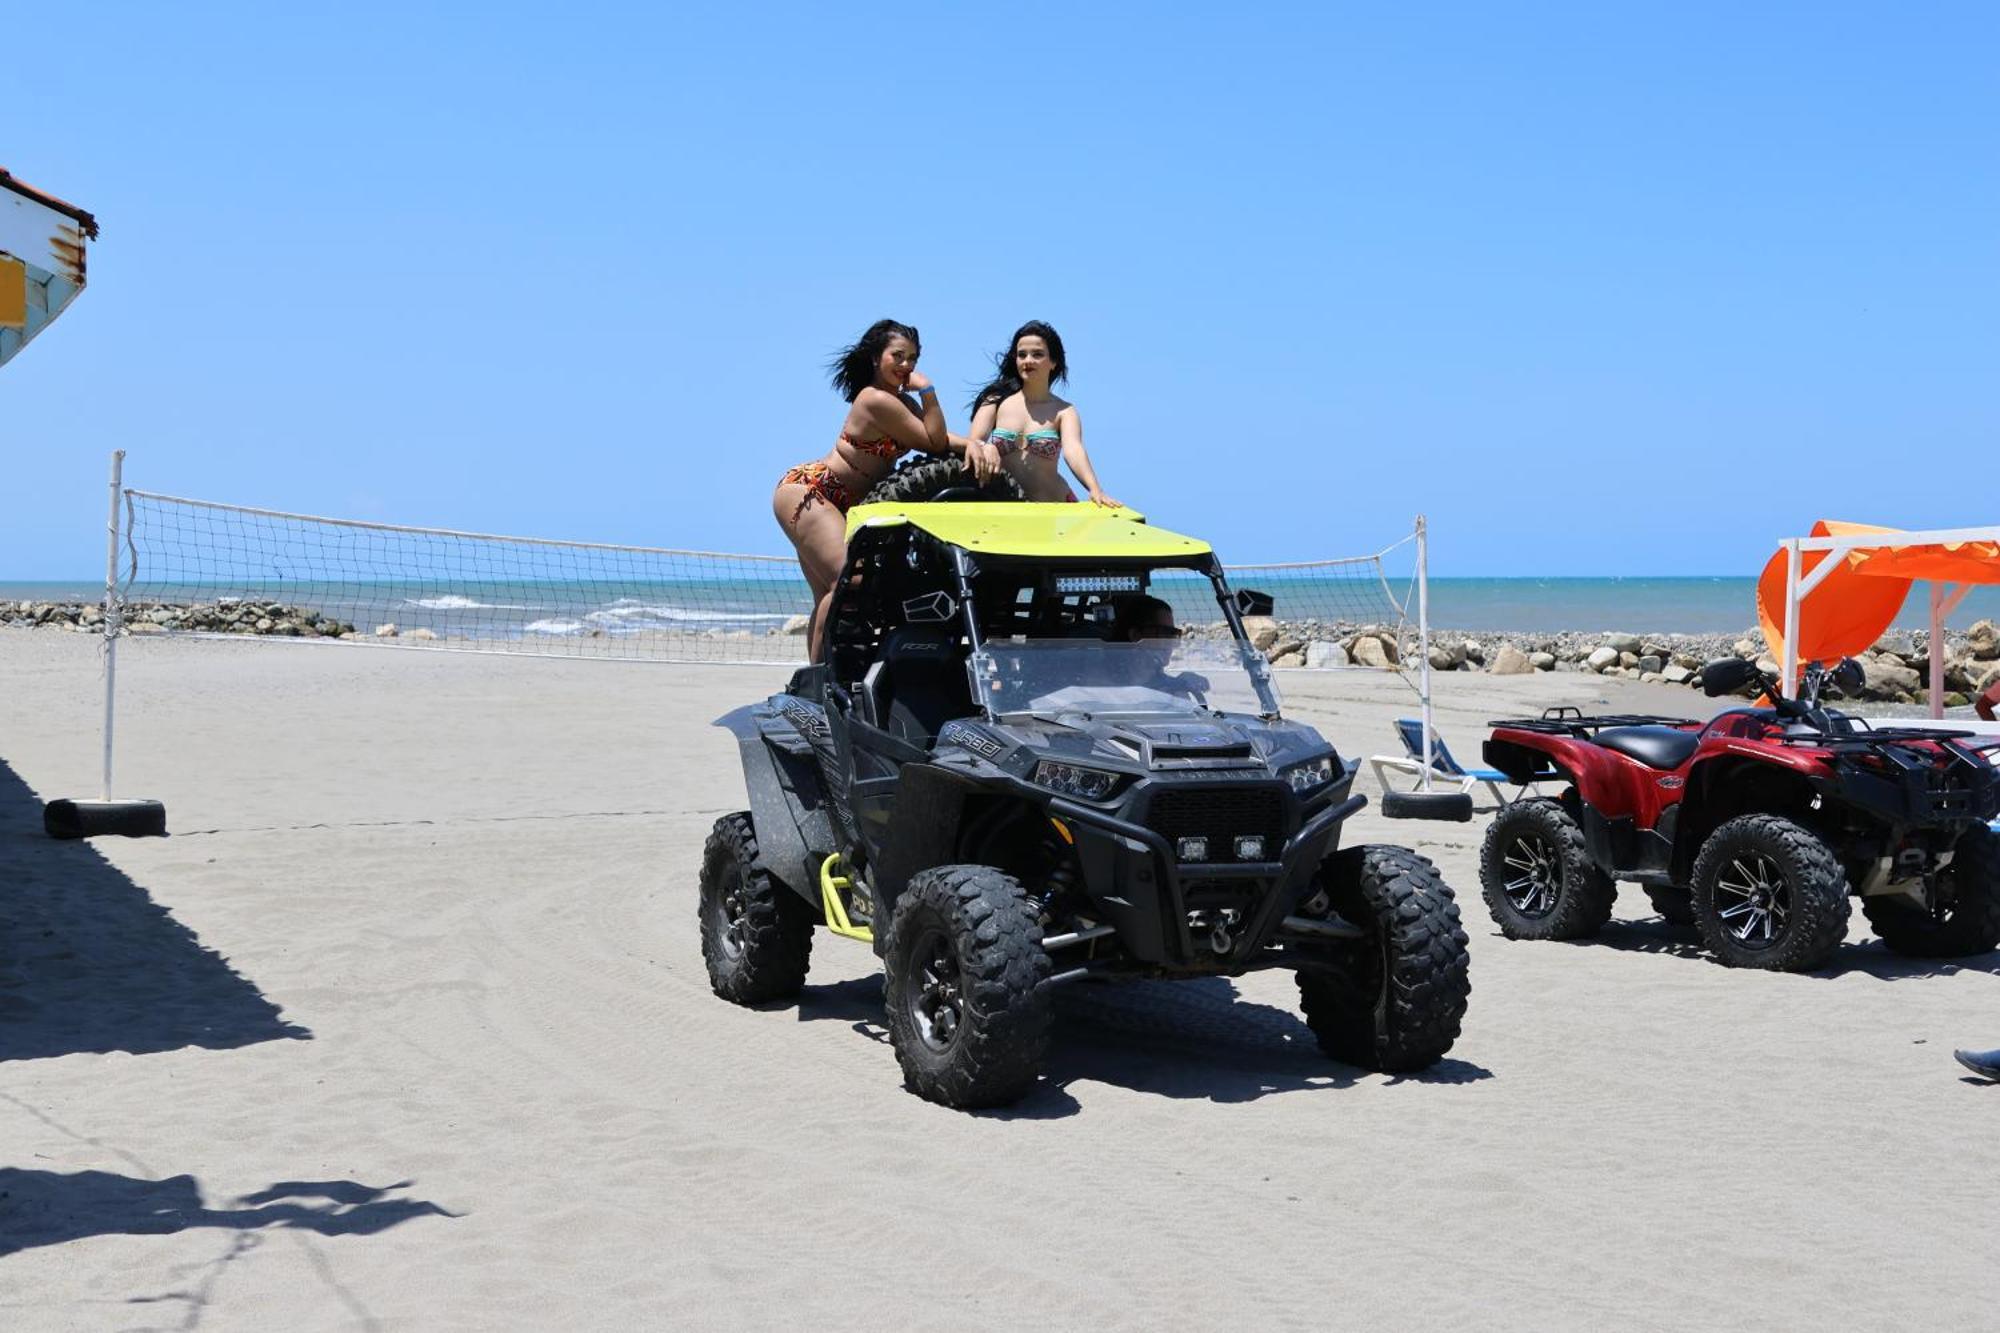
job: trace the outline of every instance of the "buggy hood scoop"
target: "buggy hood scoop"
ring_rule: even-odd
[[[1200,719],[1185,721],[1125,726],[1118,729],[1143,741],[1154,760],[1188,759],[1252,758],[1254,753],[1248,734],[1241,728],[1229,724]]]

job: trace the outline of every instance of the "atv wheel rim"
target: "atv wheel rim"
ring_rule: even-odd
[[[1716,879],[1715,914],[1737,944],[1747,949],[1762,950],[1772,947],[1786,932],[1791,904],[1788,882],[1775,860],[1762,853],[1754,852],[1732,858],[1727,868]]]
[[[1555,909],[1561,883],[1561,869],[1553,845],[1539,834],[1525,833],[1516,837],[1503,853],[1502,860],[1507,876],[1503,886],[1506,897],[1516,912],[1527,918],[1543,918]]]
[[[955,1043],[965,1017],[963,975],[955,952],[948,937],[941,930],[930,930],[920,938],[910,957],[912,974],[907,1005],[918,1037],[927,1048],[940,1052],[950,1050]]]
[[[747,915],[741,875],[731,872],[716,897],[713,909],[717,927],[717,934],[722,950],[728,958],[737,959],[743,955],[746,943]]]

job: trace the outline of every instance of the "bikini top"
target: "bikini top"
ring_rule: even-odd
[[[1061,439],[1059,430],[1045,428],[1028,432],[1024,440],[1021,433],[1013,430],[997,429],[991,431],[988,438],[1000,454],[1004,456],[1019,450],[1030,456],[1049,459],[1055,459],[1061,452]]]
[[[908,451],[891,437],[885,435],[874,441],[860,441],[842,433],[839,438],[859,452],[881,458],[893,460]]]

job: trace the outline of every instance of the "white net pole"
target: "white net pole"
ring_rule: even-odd
[[[111,456],[109,486],[109,511],[107,529],[107,560],[104,602],[104,669],[105,687],[102,735],[102,765],[101,798],[106,803],[113,801],[113,771],[117,640],[121,621],[118,583],[119,517],[124,450],[115,450]]]
[[[1427,519],[1420,514],[1416,521],[1416,593],[1419,621],[1419,646],[1422,753],[1422,771],[1420,790],[1428,793],[1431,789],[1434,753],[1428,606],[1427,557]]]

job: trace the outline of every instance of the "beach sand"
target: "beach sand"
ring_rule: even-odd
[[[96,791],[100,645],[80,635],[0,633],[0,1326],[10,1329],[181,1328],[1104,1327],[1397,1325],[1887,1327],[1990,1318],[2000,1090],[1963,1079],[1950,1048],[2000,1045],[1996,956],[1936,965],[1888,956],[1859,922],[1827,975],[1766,975],[1709,963],[1629,887],[1602,938],[1578,946],[1504,941],[1477,898],[1480,827],[1355,819],[1348,839],[1412,842],[1437,860],[1458,894],[1471,942],[1473,990],[1463,1036],[1445,1063],[1422,1076],[1375,1075],[1323,1059],[1298,1017],[1288,976],[1071,991],[1043,1087],[1010,1114],[954,1114],[906,1093],[885,1039],[873,955],[822,933],[801,1004],[748,1012],[711,996],[698,952],[693,882],[713,818],[744,805],[734,742],[709,720],[781,685],[783,671],[465,657],[306,644],[133,641],[120,653],[120,789],[166,800],[172,838],[59,845],[40,835],[38,800]],[[1547,674],[1440,678],[1439,725],[1464,759],[1476,755],[1484,720],[1561,703],[1684,712],[1707,702],[1683,690]],[[1412,696],[1390,675],[1283,673],[1289,713],[1319,724],[1350,757],[1388,748]]]

